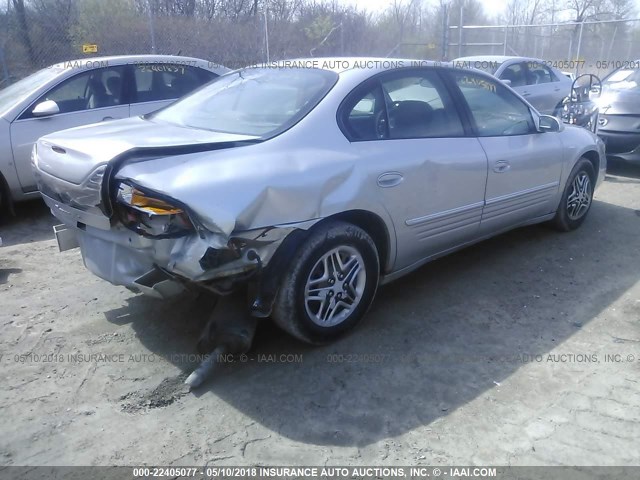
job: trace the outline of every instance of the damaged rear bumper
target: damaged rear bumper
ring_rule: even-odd
[[[266,267],[284,240],[297,226],[278,228],[265,228],[234,234],[228,240],[222,235],[210,233],[203,235],[195,234],[178,238],[154,239],[141,236],[119,224],[106,226],[103,220],[96,221],[92,215],[43,195],[45,201],[55,216],[65,224],[53,227],[61,252],[79,246],[86,269],[115,285],[124,286],[134,291],[159,298],[169,298],[194,285],[210,289],[218,293],[226,293],[232,290],[236,284],[245,282],[254,274]]]

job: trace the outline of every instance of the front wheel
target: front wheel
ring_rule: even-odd
[[[585,158],[581,158],[574,167],[569,177],[558,209],[552,223],[559,231],[570,231],[579,227],[584,221],[591,207],[594,193],[596,175],[593,166],[590,161]]]
[[[333,341],[355,326],[365,314],[373,300],[378,285],[379,273],[379,259],[375,243],[365,231],[354,225],[340,221],[330,221],[318,226],[293,257],[285,274],[273,310],[273,318],[276,324],[296,338],[312,344],[323,344]]]

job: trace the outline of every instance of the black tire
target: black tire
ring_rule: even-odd
[[[364,230],[352,224],[340,221],[327,221],[314,228],[308,238],[298,249],[292,258],[284,275],[274,306],[272,316],[278,326],[293,336],[305,342],[316,345],[326,344],[338,338],[354,327],[361,319],[371,305],[377,289],[379,278],[379,256],[374,242]],[[306,301],[307,286],[312,277],[316,277],[314,281],[325,286],[310,290],[317,293],[318,299]],[[332,269],[331,261],[336,259],[335,254],[346,264],[340,275],[333,275],[324,268]],[[330,310],[334,312],[325,325],[321,325],[322,317],[328,315]],[[327,263],[320,262],[327,255]],[[350,306],[343,302],[351,302]]]
[[[2,173],[0,173],[0,223],[7,219],[10,213],[10,200],[8,187]]]
[[[556,214],[551,223],[557,230],[565,232],[577,229],[584,221],[592,205],[596,179],[596,175],[592,164],[589,160],[583,157],[576,163],[569,176]],[[580,193],[582,199],[581,204],[588,201],[588,205],[584,208],[576,210],[576,202],[569,203],[569,197],[575,193],[576,187],[575,182],[579,177],[583,179],[587,176],[588,180],[589,191]]]

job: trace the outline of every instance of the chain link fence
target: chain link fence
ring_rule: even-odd
[[[614,21],[593,21],[581,23],[507,26],[450,26],[449,54],[451,58],[476,55],[512,55],[539,58],[563,70],[578,73],[593,73],[601,76],[625,64],[635,64],[640,57],[640,19]]]
[[[233,68],[270,60],[315,56],[386,56],[440,60],[472,55],[516,55],[533,57],[556,63],[561,70],[602,75],[623,64],[640,58],[640,19],[633,20],[515,26],[454,26],[440,10],[394,10],[393,6],[376,16],[332,0],[0,0],[0,88],[39,69],[58,62],[95,56],[154,53],[193,56]],[[96,45],[97,53],[83,53],[85,45]]]
[[[234,24],[224,19],[210,19],[158,13],[136,7],[133,1],[114,0],[98,2],[79,1],[74,3],[72,12],[53,12],[32,8],[27,12],[26,25],[14,9],[6,10],[0,18],[0,77],[3,83],[10,83],[31,73],[36,70],[59,62],[88,57],[133,54],[177,54],[201,58],[224,65],[237,66],[264,60],[265,45],[263,16],[252,16]],[[280,32],[276,30],[273,35],[277,41]]]
[[[232,68],[265,61],[309,56],[372,55],[384,56],[397,42],[395,33],[383,34],[369,14],[346,4],[340,5],[333,0],[5,0],[0,0],[0,87],[54,63],[93,56],[136,54],[177,54],[196,57]],[[84,45],[95,45],[98,52],[84,53]]]

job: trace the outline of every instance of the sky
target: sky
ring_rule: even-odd
[[[371,11],[378,12],[382,11],[390,5],[394,0],[340,0],[344,3],[354,5],[360,8],[365,8]],[[489,17],[496,17],[505,12],[506,1],[500,0],[480,0],[480,2],[483,6],[486,13]],[[640,13],[640,0],[635,0],[636,10]]]
[[[342,3],[354,5],[361,9],[365,8],[370,11],[377,12],[381,11],[388,7],[394,0],[342,0]],[[498,0],[479,0],[483,5],[485,11],[490,17],[494,17],[502,13],[504,10],[506,2]],[[638,0],[639,4],[640,0]]]

